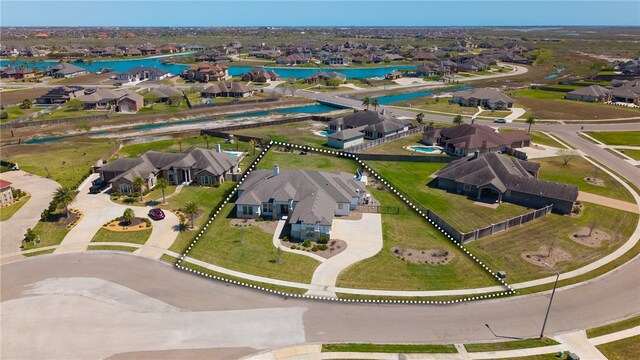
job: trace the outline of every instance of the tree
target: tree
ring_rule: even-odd
[[[31,108],[33,104],[31,100],[29,99],[24,99],[22,103],[20,104],[19,108],[22,109],[29,109]]]
[[[54,196],[54,201],[58,207],[64,207],[65,211],[65,214],[68,219],[69,213],[68,206],[74,203],[78,192],[74,188],[70,187],[60,187],[55,191]]]
[[[249,142],[249,143],[253,150],[253,156],[255,156],[255,152],[257,144],[257,140],[252,138]]]
[[[156,187],[161,190],[163,199],[162,203],[164,203],[166,202],[165,195],[165,191],[169,184],[168,180],[164,178],[160,178],[156,183]]]
[[[146,105],[150,105],[152,109],[155,103],[159,102],[160,99],[159,96],[154,93],[150,92],[145,95],[144,96],[144,102]]]
[[[459,114],[454,117],[453,122],[456,125],[460,125],[464,123],[462,115]]]
[[[528,129],[528,133],[530,133],[531,128],[536,122],[536,120],[534,116],[533,115],[529,115],[531,116],[527,117],[526,122],[529,126]]]
[[[184,213],[190,217],[191,223],[191,228],[194,228],[194,219],[198,212],[199,211],[198,206],[195,202],[189,202],[185,204]]]
[[[570,149],[560,149],[557,151],[557,155],[561,157],[563,161],[563,165],[568,165],[569,163],[576,155],[575,151],[574,151]]]
[[[130,208],[126,208],[121,218],[121,222],[126,225],[130,225],[133,221],[135,217],[134,211]]]
[[[378,106],[380,105],[379,102],[378,98],[373,98],[371,101],[371,106],[375,107],[374,108],[374,111],[377,111]]]
[[[421,112],[416,115],[416,121],[420,124],[422,124],[424,120],[425,114],[422,112]]]
[[[140,196],[140,202],[144,201],[143,200],[143,187],[145,184],[145,180],[139,176],[134,178],[132,184],[137,191],[139,192]]]
[[[178,139],[177,141],[176,139],[176,142],[179,146],[179,151],[182,152],[182,143],[183,143],[182,139]]]
[[[182,102],[183,100],[183,96],[181,95],[176,95],[178,94],[170,96],[168,100],[171,105],[179,106]]]
[[[24,236],[24,241],[28,242],[32,242],[36,240],[37,236],[37,234],[30,228],[28,228]]]
[[[209,135],[205,134],[203,134],[202,137],[205,140],[206,144],[206,148],[209,149]]]
[[[367,97],[364,98],[362,102],[362,105],[366,107],[366,110],[368,110],[370,105],[371,105],[371,98],[367,96]]]
[[[81,100],[76,98],[76,99],[69,100],[67,103],[67,108],[71,110],[79,110],[83,108],[84,108],[84,102]]]
[[[335,88],[339,86],[342,82],[340,79],[334,78],[336,79],[331,79],[327,81],[327,85]]]

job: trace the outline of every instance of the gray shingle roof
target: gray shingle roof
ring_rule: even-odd
[[[458,96],[464,99],[468,99],[473,98],[483,100],[487,100],[495,103],[499,101],[507,102],[507,103],[515,101],[502,93],[496,89],[490,88],[477,88],[475,89],[470,89],[459,91],[453,93],[454,96]]]

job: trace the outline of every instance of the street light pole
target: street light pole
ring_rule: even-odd
[[[540,339],[542,339],[546,325],[551,306],[554,296],[559,278],[560,274],[559,272],[546,263],[544,263],[544,266],[550,269],[556,273],[556,277],[554,285],[546,313],[542,328],[540,335]]]

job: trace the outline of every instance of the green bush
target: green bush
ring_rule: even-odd
[[[304,241],[302,245],[305,247],[310,247],[311,245],[311,241],[307,239],[307,240]]]
[[[4,112],[0,112],[0,120],[3,120],[8,119],[8,113],[3,111]]]
[[[37,237],[36,233],[30,228],[28,228],[27,231],[24,236],[24,240],[28,242],[30,242],[34,241]]]
[[[319,244],[327,244],[329,240],[329,238],[328,237],[323,235],[324,236],[320,236],[317,242]]]
[[[220,183],[218,182],[216,182],[212,184],[212,187],[217,188],[219,188],[220,187]]]
[[[318,249],[322,251],[326,250],[328,249],[328,245],[324,244],[321,244],[317,246]]]
[[[146,218],[143,218],[143,222],[145,223],[147,228],[151,227],[152,225],[150,219]]]
[[[117,191],[113,191],[110,195],[112,197],[118,197],[122,196],[122,193],[120,191],[116,190]]]
[[[315,244],[311,249],[311,251],[316,252],[318,251],[318,248]]]

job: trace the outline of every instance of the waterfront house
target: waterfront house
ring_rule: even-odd
[[[338,65],[343,66],[348,66],[350,61],[349,57],[347,54],[340,52],[336,52],[338,53],[333,53],[327,56],[324,61],[325,64],[334,66]]]
[[[248,81],[260,83],[268,83],[272,81],[276,81],[281,77],[273,71],[259,68],[255,68],[242,75],[242,81]]]
[[[452,102],[459,104],[462,106],[469,106],[474,107],[481,106],[489,109],[498,110],[505,110],[513,107],[514,100],[495,89],[491,88],[479,88],[475,89],[471,89],[454,92]]]
[[[328,145],[337,148],[344,148],[358,144],[363,142],[363,139],[373,140],[408,131],[410,125],[409,121],[403,120],[387,115],[383,115],[375,111],[364,110],[366,111],[359,111],[349,115],[331,120],[328,124],[330,132],[334,132],[328,137]],[[356,131],[362,133],[362,137],[357,136]]]
[[[240,98],[252,96],[255,92],[255,89],[240,82],[220,82],[211,85],[205,88],[201,92],[201,97],[206,98],[225,97]]]
[[[403,74],[400,72],[396,70],[393,71],[385,75],[385,79],[388,80],[395,80],[401,78],[402,78]]]
[[[465,156],[472,153],[476,148],[482,153],[496,151],[503,151],[509,148],[518,148],[530,146],[531,137],[523,130],[517,130],[500,133],[488,126],[477,124],[462,124],[457,126],[446,128],[440,128],[428,127],[424,130],[422,142],[427,145],[437,145],[443,147],[448,154],[456,156]]]
[[[50,90],[45,94],[35,99],[37,104],[61,104],[65,103],[70,100],[74,99],[85,94],[84,88],[80,86],[60,86],[62,87],[57,87]]]
[[[19,66],[8,66],[6,67],[0,68],[0,78],[13,79],[26,79],[35,77],[33,70],[27,67]]]
[[[55,78],[68,78],[87,74],[86,69],[69,63],[62,62],[54,66],[46,68],[45,73],[46,75],[51,76]]]
[[[305,78],[304,82],[306,83],[310,83],[325,82],[334,79],[338,79],[342,83],[346,81],[346,76],[343,74],[336,72],[324,72],[320,71],[306,78]]]
[[[147,80],[151,81],[160,80],[167,78],[171,76],[170,72],[154,67],[149,67],[139,66],[123,72],[117,74],[117,79],[123,81],[133,82],[138,81],[143,81]]]
[[[228,67],[224,65],[206,62],[202,62],[196,64],[190,65],[188,69],[183,72],[183,76],[186,80],[190,80],[202,82],[217,81],[229,79],[230,77],[228,73]]]
[[[500,202],[504,201],[536,209],[552,204],[554,211],[563,214],[570,214],[578,195],[578,186],[538,179],[537,175],[541,164],[521,160],[492,152],[482,154],[475,152],[473,157],[467,157],[453,161],[435,174],[438,187],[445,190],[467,196],[475,200]]]
[[[352,174],[346,173],[334,173],[304,170],[286,170],[280,171],[276,164],[273,171],[267,170],[258,170],[252,171],[238,189],[238,198],[236,202],[236,217],[241,218],[255,218],[282,219],[286,217],[293,238],[302,240],[309,239],[317,240],[323,237],[330,238],[334,217],[339,216],[348,216],[358,205],[364,202],[366,187],[366,183],[356,180]]]

